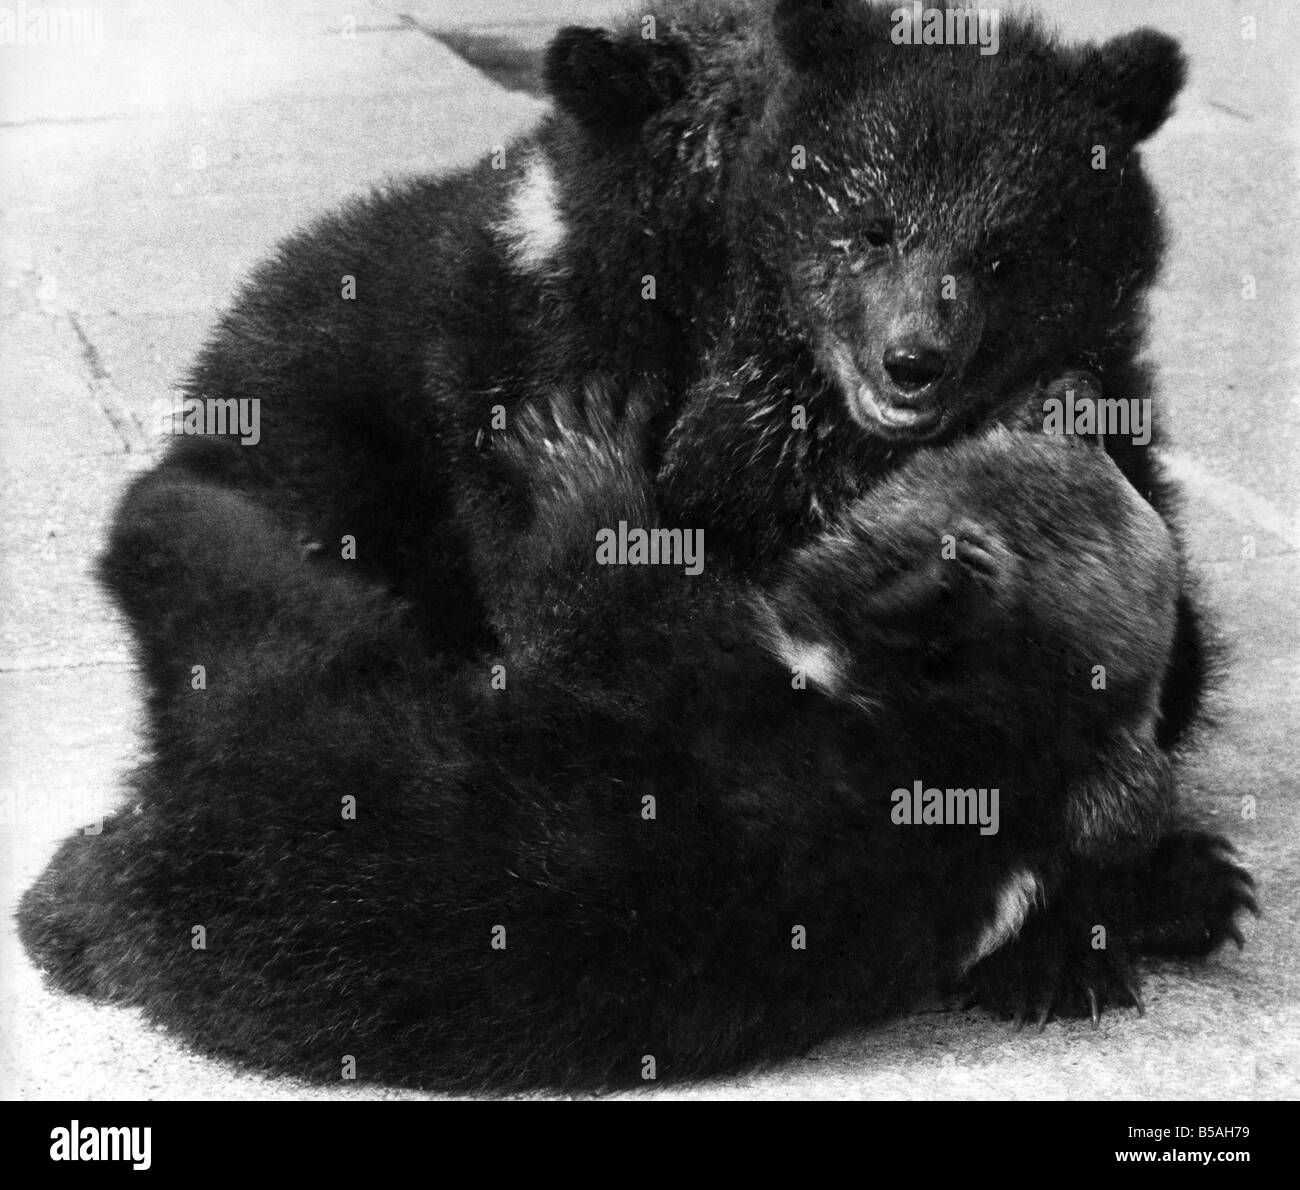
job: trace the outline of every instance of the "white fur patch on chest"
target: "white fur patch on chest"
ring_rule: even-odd
[[[993,915],[984,927],[971,951],[962,962],[961,969],[965,971],[1017,936],[1030,910],[1044,902],[1044,892],[1039,878],[1027,869],[1017,869],[1010,874],[996,893]]]
[[[544,156],[534,155],[528,162],[521,177],[507,198],[505,216],[497,226],[504,239],[511,262],[518,271],[535,274],[555,272],[557,265],[557,256],[567,233],[559,204],[558,191],[551,164]]]

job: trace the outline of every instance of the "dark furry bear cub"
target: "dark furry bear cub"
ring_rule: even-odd
[[[1006,431],[922,453],[786,561],[766,591],[725,573],[596,564],[594,530],[623,521],[653,528],[653,487],[635,463],[644,429],[597,399],[575,405],[557,398],[546,413],[523,414],[499,449],[548,531],[518,543],[520,607],[502,617],[507,688],[490,691],[481,662],[458,667],[410,648],[410,609],[365,579],[314,567],[271,516],[231,492],[185,479],[157,487],[117,529],[104,568],[110,586],[149,571],[150,595],[124,598],[157,675],[176,681],[203,657],[209,689],[161,705],[132,804],[94,836],[72,837],[21,906],[22,937],[58,987],[138,1005],[200,1046],[272,1069],[336,1079],[350,1055],[362,1076],[439,1089],[604,1088],[724,1072],[782,1056],[962,982],[989,1003],[1043,1015],[1132,1002],[1139,952],[1201,953],[1231,933],[1250,886],[1219,840],[1181,824],[1154,726],[1162,669],[1173,634],[1180,565],[1166,529],[1099,449]],[[955,825],[902,824],[897,811],[917,783],[983,800]],[[1110,674],[1104,694],[1089,680],[1096,664]],[[1109,932],[1106,950],[1089,945],[1098,924]]]
[[[556,112],[492,166],[375,195],[293,237],[256,273],[200,358],[188,386],[193,401],[261,401],[261,441],[183,436],[120,506],[101,573],[135,633],[150,694],[150,760],[136,777],[136,807],[65,845],[21,907],[23,938],[59,986],[140,1005],[200,1044],[268,1067],[334,1078],[350,1053],[365,1075],[437,1088],[602,1087],[719,1072],[778,1057],[955,983],[1007,1013],[1092,1012],[1136,999],[1135,955],[1207,952],[1252,904],[1247,876],[1177,812],[1168,753],[1195,710],[1200,646],[1150,450],[1111,433],[1101,448],[1020,432],[1065,377],[1089,373],[1109,399],[1143,402],[1138,311],[1159,257],[1159,227],[1135,149],[1164,119],[1182,79],[1177,47],[1152,32],[1065,50],[1027,21],[1003,21],[1000,51],[893,44],[888,10],[841,2],[672,4],[618,31],[564,29],[546,55]],[[596,564],[595,532],[621,524],[705,533],[705,573]],[[967,794],[997,816],[996,832],[969,825]],[[961,809],[967,826],[931,821]]]
[[[1170,38],[1144,30],[1081,49],[1056,45],[1033,21],[1003,13],[995,55],[971,45],[896,44],[894,6],[838,0],[687,0],[649,5],[615,30],[562,29],[545,56],[555,112],[498,159],[445,178],[412,182],[354,203],[286,241],[254,275],[199,359],[187,386],[194,401],[261,401],[261,442],[248,448],[235,437],[183,437],[125,501],[161,516],[151,491],[185,481],[240,494],[281,524],[291,548],[318,543],[320,565],[362,570],[413,604],[413,644],[461,659],[495,643],[499,568],[484,543],[529,518],[528,502],[497,454],[515,416],[601,378],[643,387],[655,406],[641,448],[669,522],[703,529],[715,559],[761,577],[923,444],[952,440],[1036,395],[1038,378],[1083,368],[1098,378],[1103,395],[1136,410],[1151,394],[1139,365],[1142,301],[1160,259],[1161,233],[1137,148],[1165,120],[1183,79],[1183,59]],[[1194,718],[1203,649],[1186,596],[1157,731],[1172,746]],[[1105,443],[1136,489],[1173,519],[1149,445],[1110,433]],[[339,560],[342,536],[356,541],[356,560]],[[355,298],[340,298],[342,277],[355,279]]]

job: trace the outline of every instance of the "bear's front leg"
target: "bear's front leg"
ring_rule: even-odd
[[[1228,859],[1223,841],[1180,828],[1171,765],[1157,738],[1161,689],[1174,644],[1180,577],[1176,546],[1161,520],[1099,449],[1065,439],[1004,431],[915,458],[797,558],[767,599],[775,651],[830,697],[863,707],[904,738],[921,723],[941,724],[951,772],[989,772],[1003,790],[1003,846],[1033,873],[1034,903],[1004,922],[995,911],[976,948],[953,958],[979,1002],[1019,1019],[1098,1013],[1105,1007],[1140,1004],[1136,957],[1144,953],[1203,953],[1236,932],[1235,913],[1254,908],[1248,877]]]
[[[1143,1013],[1135,939],[1121,928],[1104,895],[1105,874],[1096,865],[1078,864],[1047,888],[1039,882],[1036,904],[1013,937],[960,976],[957,989],[965,993],[964,1007],[983,1006],[1004,1019],[1014,1019],[1017,1028],[1033,1020],[1042,1030],[1053,1016],[1090,1016],[1095,1027],[1104,1008],[1134,1006]]]
[[[1118,865],[1073,860],[1053,890],[1044,893],[1042,904],[1028,915],[1016,938],[976,964],[962,980],[967,1005],[979,1004],[1021,1025],[1032,1018],[1043,1028],[1053,1016],[1091,1016],[1094,1025],[1106,1007],[1135,1007],[1144,1012],[1137,961],[1140,955],[1205,956],[1230,939],[1241,948],[1245,940],[1236,919],[1243,910],[1259,915],[1252,877],[1236,863],[1231,845],[1223,838],[1187,825],[1166,834],[1155,846]]]
[[[1219,647],[1191,591],[1184,589],[1178,597],[1175,638],[1163,678],[1156,735],[1161,748],[1171,753],[1187,740],[1197,724],[1205,691],[1219,667]],[[1017,392],[992,411],[991,420],[1007,429],[1043,434],[1053,401],[1060,407],[1080,407],[1084,401],[1096,402],[1103,397],[1101,382],[1095,375],[1080,368],[1042,376],[1032,385]],[[1106,440],[1116,463],[1136,490],[1169,524],[1175,492],[1171,484],[1160,476],[1158,464],[1150,446],[1137,447],[1123,441]],[[1100,444],[1103,440],[1083,438],[1082,442]]]
[[[1104,453],[1070,439],[1001,430],[945,448],[919,453],[795,556],[768,594],[777,651],[789,659],[815,651],[825,693],[862,706],[957,707],[985,719],[994,718],[1023,738],[1040,734],[1047,752],[1069,740],[1082,755],[1097,750],[1097,740],[1126,731],[1146,739],[1158,717],[1158,698],[1173,639],[1180,575],[1176,546],[1157,514],[1127,483]]]

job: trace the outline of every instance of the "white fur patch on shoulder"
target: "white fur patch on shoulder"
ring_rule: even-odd
[[[836,651],[828,645],[809,642],[786,636],[783,642],[782,657],[785,663],[792,671],[799,670],[815,685],[831,693],[837,692],[843,681],[843,672]]]
[[[1043,889],[1038,877],[1026,868],[1013,871],[997,892],[993,916],[985,926],[970,953],[962,963],[962,971],[966,970],[1017,936],[1030,910],[1043,902]]]
[[[556,267],[556,257],[565,239],[566,229],[560,209],[555,178],[550,162],[540,154],[530,158],[524,169],[523,175],[507,199],[505,216],[497,226],[505,239],[511,262],[519,271],[536,274],[553,272]]]
[[[792,636],[777,628],[769,644],[781,662],[792,672],[801,672],[809,682],[829,694],[837,694],[843,685],[844,671],[837,651],[831,646],[824,643],[806,641]]]
[[[842,696],[846,682],[847,670],[843,653],[832,644],[806,640],[793,636],[785,630],[775,609],[767,599],[760,595],[756,602],[760,634],[767,649],[775,658],[792,672],[799,671],[808,682],[832,696]]]

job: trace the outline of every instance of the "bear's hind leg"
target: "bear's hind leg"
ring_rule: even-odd
[[[354,660],[372,663],[380,656],[404,648],[412,633],[400,627],[407,614],[405,606],[369,581],[311,562],[294,535],[257,502],[224,486],[153,472],[137,480],[120,506],[99,564],[100,579],[130,620],[151,694],[164,702],[189,689],[195,665],[209,669],[282,646],[300,657],[314,657],[320,664],[345,653]]]

